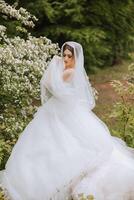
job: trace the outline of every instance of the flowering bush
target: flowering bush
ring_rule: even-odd
[[[8,145],[12,143],[11,142],[15,143],[19,133],[21,132],[26,125],[29,119],[30,120],[33,114],[37,107],[36,104],[37,101],[40,100],[40,94],[39,81],[41,78],[42,74],[48,63],[52,55],[57,53],[57,45],[51,43],[51,41],[44,37],[36,38],[29,35],[26,41],[18,37],[10,39],[5,37],[5,42],[0,49],[0,81],[1,85],[0,90],[1,95],[0,100],[1,116],[0,114],[1,124],[1,128],[0,126],[2,139],[0,145],[2,145],[2,149],[5,147],[3,154],[0,154],[0,160],[5,153],[5,149],[9,154],[12,146]],[[6,140],[6,146],[2,144],[3,138]]]
[[[7,18],[7,16],[11,18],[13,18],[19,21],[26,26],[30,27],[34,27],[34,22],[32,21],[37,21],[37,18],[29,13],[26,9],[21,7],[18,11],[15,7],[15,3],[13,6],[8,5],[4,0],[0,0],[0,13],[3,14],[4,19],[5,18]]]
[[[6,34],[6,27],[1,25],[0,28],[0,86],[0,119],[1,123],[0,128],[0,169],[3,169],[13,147],[17,140],[19,135],[27,124],[31,119],[38,106],[40,103],[40,86],[39,82],[44,70],[47,66],[52,56],[58,53],[58,44],[53,44],[50,40],[45,37],[41,37],[37,38],[32,36],[28,33],[27,39],[23,39],[17,36],[13,38],[9,38]],[[0,1],[0,10],[2,13],[9,14],[14,17],[21,21],[26,25],[31,25],[32,23],[29,24],[30,15],[27,11],[22,9],[18,10],[9,6],[2,1]]]
[[[134,69],[134,63],[130,65],[129,66],[128,68],[129,72],[127,76],[126,75],[126,79],[125,83],[123,83],[120,81],[115,80],[111,83],[115,90],[119,95],[120,97],[120,101],[115,104],[111,115],[109,115],[117,120],[115,121],[119,121],[120,125],[119,127],[113,130],[113,134],[122,138],[129,146],[134,147],[134,85],[133,81]]]

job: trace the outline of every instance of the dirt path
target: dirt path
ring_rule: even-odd
[[[112,111],[113,107],[116,102],[120,100],[120,98],[118,94],[116,93],[114,89],[110,83],[111,83],[109,80],[108,82],[93,84],[93,88],[94,86],[95,88],[98,92],[99,93],[98,98],[96,101],[96,106],[94,110],[94,111],[97,115],[98,116],[105,122],[106,122],[106,124],[110,126],[114,123],[115,119],[111,119],[109,116]]]
[[[102,102],[103,100],[103,103],[108,103],[112,104],[119,99],[117,94],[112,86],[111,87],[110,81],[108,82],[96,84],[94,86],[98,92],[99,94],[98,102]]]

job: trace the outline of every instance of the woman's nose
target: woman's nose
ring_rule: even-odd
[[[68,58],[66,57],[68,56],[64,57],[64,61],[67,62]]]

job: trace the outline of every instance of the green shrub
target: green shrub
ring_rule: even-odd
[[[113,134],[122,138],[129,146],[134,147],[134,85],[133,80],[134,68],[134,64],[130,64],[128,68],[129,72],[127,76],[126,75],[126,79],[123,84],[123,82],[115,80],[111,83],[115,90],[118,94],[120,97],[120,101],[119,101],[115,104],[112,112],[110,116],[111,117],[116,119],[117,124],[120,124],[113,131],[112,129]]]

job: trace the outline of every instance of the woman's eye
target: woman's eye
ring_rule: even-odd
[[[72,58],[72,55],[69,55],[63,54],[63,57],[67,57],[66,56],[69,58]]]

